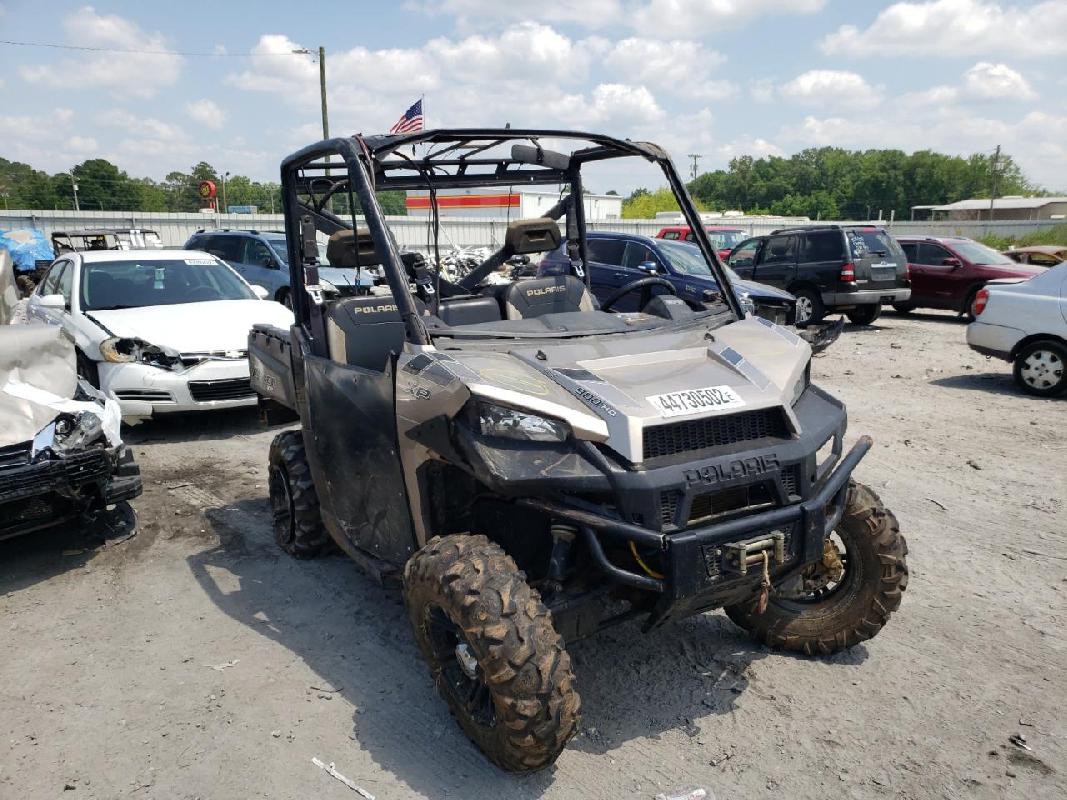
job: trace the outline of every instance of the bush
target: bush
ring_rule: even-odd
[[[1058,245],[1067,244],[1067,224],[1060,224],[1053,227],[1039,230],[1018,237],[1014,236],[1003,236],[995,234],[991,234],[981,238],[981,242],[998,250],[1005,250],[1012,246],[1021,247],[1039,245]]]

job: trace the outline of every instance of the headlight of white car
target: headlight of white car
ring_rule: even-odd
[[[103,426],[99,416],[89,411],[82,411],[74,413],[64,413],[59,415],[35,435],[32,443],[31,460],[36,461],[48,451],[59,455],[82,448],[103,436]]]
[[[809,360],[802,374],[795,383],[793,387],[790,402],[791,406],[795,405],[806,390],[810,384],[810,376],[811,362]]]
[[[173,369],[181,365],[180,354],[164,348],[150,344],[138,338],[128,338],[112,337],[101,342],[99,347],[103,360],[114,363],[141,363],[166,369]]]
[[[510,408],[480,401],[477,405],[477,415],[482,435],[527,441],[540,442],[561,442],[566,440],[570,431],[566,423],[537,415],[530,412]]]

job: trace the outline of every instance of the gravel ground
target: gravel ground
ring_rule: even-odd
[[[910,546],[911,581],[901,608],[878,638],[830,659],[795,658],[754,645],[720,613],[705,614],[645,636],[631,624],[571,646],[584,709],[581,732],[551,770],[525,777],[507,776],[488,764],[453,724],[413,646],[398,594],[381,590],[342,556],[296,563],[273,546],[266,499],[265,459],[273,432],[260,428],[253,413],[229,413],[145,424],[128,431],[145,477],[137,537],[108,547],[92,546],[76,531],[0,543],[0,617],[6,654],[0,661],[0,798],[350,798],[358,795],[311,763],[315,755],[379,798],[650,798],[660,791],[701,786],[720,800],[731,798],[1063,798],[1067,792],[1067,400],[1039,400],[1018,394],[1005,364],[986,360],[965,347],[963,326],[950,315],[887,316],[871,327],[852,328],[814,364],[813,379],[848,402],[851,440],[868,432],[877,443],[857,472],[897,514]]]

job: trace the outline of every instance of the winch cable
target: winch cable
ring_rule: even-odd
[[[632,554],[639,566],[651,577],[660,580],[665,579],[665,575],[651,568],[642,558],[638,552],[635,541],[630,540],[629,545]]]

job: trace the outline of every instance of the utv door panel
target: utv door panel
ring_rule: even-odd
[[[306,444],[324,521],[341,546],[348,550],[354,547],[396,565],[403,564],[417,547],[409,511],[396,439],[393,378],[391,371],[382,372],[336,363],[322,357],[307,355],[305,359],[308,414],[303,415]]]

